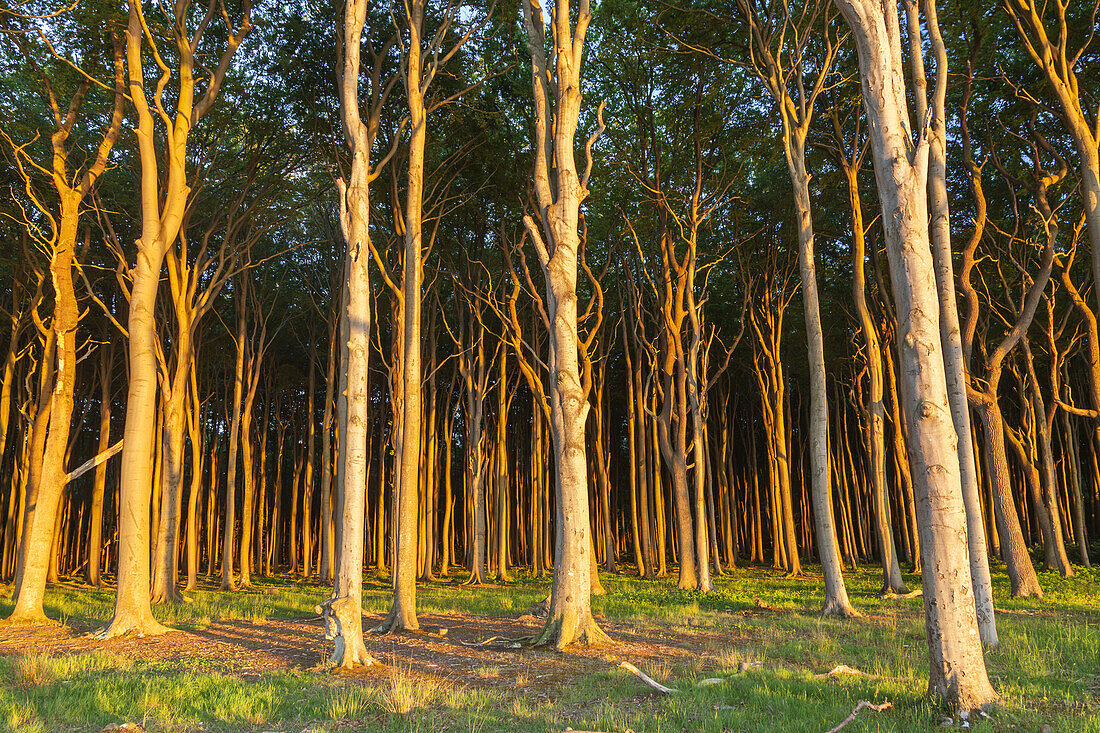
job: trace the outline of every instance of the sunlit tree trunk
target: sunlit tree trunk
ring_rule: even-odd
[[[927,130],[922,129],[915,147],[909,127],[897,7],[872,0],[835,0],[852,31],[859,55],[865,111],[868,117],[898,320],[898,349],[905,369],[901,370],[902,401],[911,418],[908,451],[915,481],[924,570],[922,579],[930,664],[929,693],[964,711],[985,707],[998,701],[988,679],[978,631],[966,544],[966,515],[963,503],[956,434],[952,419],[939,328],[939,302],[929,240],[927,206]]]
[[[538,0],[524,0],[522,6],[532,70],[536,138],[534,179],[539,208],[538,220],[528,214],[523,223],[536,248],[546,281],[546,307],[552,325],[549,352],[551,421],[557,489],[557,513],[554,573],[546,628],[536,637],[536,643],[553,643],[559,650],[573,643],[591,644],[611,641],[593,619],[590,604],[592,566],[586,458],[585,453],[585,421],[590,407],[581,384],[578,359],[577,298],[576,292],[579,240],[579,206],[588,191],[588,170],[580,178],[575,165],[574,143],[581,103],[580,80],[585,33],[591,18],[589,0],[580,0],[576,25],[572,25],[568,0],[557,0],[549,19],[553,32],[553,67],[546,53],[546,20]]]

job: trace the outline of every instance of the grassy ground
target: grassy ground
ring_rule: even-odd
[[[47,613],[71,628],[33,629],[0,626],[0,728],[20,731],[99,730],[109,723],[131,722],[163,731],[447,731],[561,731],[566,728],[613,731],[825,731],[842,721],[860,699],[894,704],[888,712],[862,712],[846,731],[916,731],[965,726],[926,700],[927,659],[920,598],[879,600],[879,574],[871,568],[847,575],[850,595],[865,618],[846,621],[819,618],[821,578],[788,579],[766,569],[738,569],[707,596],[675,590],[673,579],[647,581],[606,575],[609,594],[593,602],[603,623],[621,645],[578,654],[473,644],[494,634],[514,635],[516,617],[548,593],[548,583],[524,577],[505,587],[467,588],[451,583],[424,583],[418,591],[419,610],[431,623],[456,628],[450,637],[426,633],[404,640],[400,649],[386,637],[368,637],[368,648],[388,664],[379,669],[345,676],[322,671],[326,647],[312,609],[326,589],[281,578],[260,582],[254,592],[196,591],[188,602],[156,608],[159,618],[181,630],[155,640],[92,641],[78,636],[109,619],[114,595],[68,583],[47,593]],[[970,721],[969,730],[1100,731],[1100,570],[1082,571],[1072,580],[1043,574],[1044,600],[1010,601],[1003,571],[994,575],[1001,645],[986,656],[1003,705],[987,719]],[[368,576],[363,611],[378,615],[388,607],[388,582]],[[617,664],[630,660],[678,693],[657,694]],[[869,675],[836,679],[819,676],[842,663]],[[11,588],[0,586],[0,615],[11,610]],[[297,657],[281,655],[280,644],[302,647]],[[728,677],[718,685],[695,686],[707,677]],[[763,663],[738,675],[741,662]],[[462,661],[436,668],[431,659]]]

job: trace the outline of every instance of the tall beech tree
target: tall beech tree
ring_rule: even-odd
[[[175,47],[178,63],[174,115],[164,107],[164,90],[174,75],[157,44],[140,2],[130,3],[126,39],[126,57],[130,97],[138,120],[137,134],[141,171],[141,232],[129,296],[129,382],[121,462],[118,579],[114,616],[100,634],[104,638],[133,632],[141,634],[160,633],[166,630],[153,616],[150,608],[149,507],[153,473],[152,456],[157,387],[157,370],[155,354],[155,304],[164,257],[177,238],[187,202],[187,140],[192,129],[213,106],[234,54],[251,29],[250,5],[245,1],[240,21],[232,21],[219,1],[211,0],[199,14],[193,30],[189,29],[192,5],[186,0],[177,0],[163,32]],[[195,75],[195,56],[211,23],[220,20],[226,25],[227,40],[198,100],[199,85]],[[152,108],[145,90],[145,46],[148,42],[160,73]],[[165,149],[158,155],[154,113],[165,127]],[[161,156],[168,167],[163,180],[158,170]]]
[[[549,349],[551,429],[553,439],[557,505],[554,577],[546,626],[537,638],[537,643],[553,643],[559,650],[573,643],[594,644],[611,642],[592,616],[590,601],[592,564],[586,463],[585,424],[590,406],[579,379],[577,318],[577,258],[580,245],[579,208],[587,194],[592,165],[591,148],[602,128],[602,123],[585,145],[586,166],[582,176],[577,173],[574,146],[582,99],[580,84],[583,63],[585,34],[592,17],[589,0],[580,0],[574,25],[568,0],[556,0],[548,19],[553,44],[548,55],[546,45],[546,19],[538,0],[523,0],[522,9],[532,67],[533,106],[535,115],[534,180],[539,212],[538,220],[526,214],[523,222],[538,255],[546,282],[546,308],[552,327]]]
[[[121,129],[124,100],[124,76],[121,42],[112,35],[114,83],[113,88],[113,109],[93,156],[85,155],[86,162],[72,166],[70,137],[81,116],[85,99],[94,83],[87,71],[67,103],[60,97],[52,72],[41,66],[34,54],[46,52],[23,41],[17,29],[11,39],[37,71],[53,120],[50,163],[38,163],[27,150],[27,144],[18,144],[4,134],[12,150],[27,198],[45,220],[46,227],[28,226],[28,232],[42,232],[34,243],[48,255],[50,280],[54,301],[49,325],[53,347],[50,351],[49,371],[53,375],[48,405],[41,405],[43,419],[37,421],[28,445],[41,468],[32,474],[27,490],[19,564],[16,575],[16,604],[9,618],[16,620],[45,620],[43,600],[54,545],[56,516],[63,491],[70,478],[66,468],[73,411],[76,375],[79,308],[73,280],[73,270],[82,208],[104,170]],[[47,175],[58,202],[54,208],[36,187],[33,172]]]
[[[927,186],[929,133],[926,121],[915,135],[910,125],[897,6],[867,0],[835,0],[852,31],[859,57],[864,107],[868,119],[898,322],[897,344],[901,360],[914,366],[900,373],[903,405],[910,419],[908,453],[913,470],[921,543],[926,631],[930,657],[929,693],[958,708],[968,710],[988,706],[998,699],[988,679],[979,636],[966,544],[966,522],[955,430],[951,415],[943,352],[939,332],[939,300],[929,239]],[[934,8],[934,0],[926,0],[926,8]]]

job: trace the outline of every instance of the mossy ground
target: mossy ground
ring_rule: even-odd
[[[593,730],[614,731],[825,731],[843,720],[861,698],[894,706],[884,713],[862,712],[846,731],[939,731],[946,717],[959,730],[961,721],[926,699],[927,660],[920,598],[880,600],[880,572],[870,567],[846,574],[851,600],[865,616],[854,621],[820,618],[821,580],[815,573],[795,580],[764,568],[740,569],[715,581],[715,593],[704,595],[676,590],[674,579],[639,580],[628,575],[601,575],[609,594],[592,602],[599,621],[620,644],[614,647],[566,652],[477,642],[498,635],[509,640],[539,630],[532,619],[516,620],[548,591],[549,583],[518,572],[517,582],[500,586],[462,587],[459,579],[419,584],[417,601],[425,634],[367,637],[367,647],[385,666],[358,674],[333,674],[320,667],[328,648],[312,609],[328,590],[287,577],[260,579],[253,591],[225,593],[212,586],[188,593],[189,602],[156,607],[157,618],[181,631],[154,639],[95,641],[81,636],[109,619],[114,595],[72,582],[48,589],[46,611],[64,627],[0,627],[0,728],[21,731],[97,731],[109,723],[133,722],[156,731],[531,731]],[[1073,580],[1041,573],[1045,599],[1011,600],[1003,569],[995,568],[994,580],[1001,646],[987,653],[988,667],[1004,703],[988,719],[972,720],[968,730],[1038,731],[1043,725],[1066,731],[1100,731],[1100,570],[1081,570]],[[389,579],[372,575],[365,578],[364,613],[378,617],[389,608]],[[679,693],[662,696],[616,665],[629,660]],[[839,679],[817,677],[842,663],[869,675]],[[12,608],[11,588],[0,586],[0,615]],[[728,676],[721,684],[696,688],[698,679]],[[736,675],[741,662],[762,662],[761,666]],[[919,588],[919,578],[907,577],[910,587]]]

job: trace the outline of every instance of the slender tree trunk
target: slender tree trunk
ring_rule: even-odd
[[[551,13],[555,67],[551,69],[545,50],[546,34],[541,6],[534,0],[524,0],[522,7],[531,59],[537,142],[534,178],[541,214],[539,223],[529,215],[524,218],[525,228],[535,244],[546,281],[546,306],[552,328],[549,349],[551,423],[557,488],[554,574],[546,626],[536,639],[536,643],[554,643],[560,650],[571,643],[592,644],[610,641],[593,619],[590,605],[592,561],[590,531],[585,432],[589,403],[580,379],[577,324],[577,281],[580,203],[587,194],[587,173],[583,180],[577,175],[573,145],[581,106],[580,77],[584,36],[591,17],[589,0],[580,0],[575,28],[572,24],[568,0],[558,0]],[[557,80],[552,92],[549,85],[552,79]]]
[[[56,367],[49,370],[53,377],[48,399],[48,431],[42,444],[41,467],[29,491],[34,501],[28,501],[22,543],[22,571],[17,580],[15,606],[9,619],[23,621],[45,620],[43,600],[55,543],[57,517],[67,479],[67,452],[74,401],[77,329],[79,314],[72,277],[80,198],[76,191],[62,197],[60,227],[51,257],[50,273],[54,294],[52,326]]]
[[[410,140],[406,197],[404,271],[402,300],[403,306],[402,400],[400,458],[395,520],[394,601],[388,617],[376,630],[382,632],[419,629],[416,613],[416,591],[422,422],[421,335],[421,296],[423,272],[422,249],[422,206],[425,148],[427,127],[422,88],[421,42],[424,8],[424,0],[412,0],[407,6],[408,14],[409,45],[405,55],[405,78],[410,117]]]
[[[794,189],[798,224],[799,260],[810,361],[810,460],[812,476],[811,485],[818,551],[825,582],[825,599],[822,613],[826,616],[854,617],[859,615],[849,602],[843,577],[833,509],[829,453],[829,424],[824,355],[824,340],[821,322],[814,256],[814,237],[808,184],[809,177],[805,167],[804,141],[793,131],[787,134],[788,167]]]
[[[242,275],[242,288],[238,291],[236,342],[236,352],[232,401],[230,407],[227,468],[221,559],[221,589],[226,590],[235,589],[234,567],[234,540],[236,529],[236,480],[238,457],[241,405],[244,387],[245,353],[247,347],[246,340],[246,275]]]
[[[89,585],[99,588],[103,586],[101,574],[103,541],[103,517],[105,496],[107,463],[103,462],[97,466],[94,474],[89,525],[89,538],[86,571],[86,579]],[[100,361],[100,423],[97,453],[105,452],[110,443],[110,432],[113,364],[114,360],[114,347],[112,343],[101,346]]]
[[[844,165],[852,222],[853,294],[863,339],[869,379],[868,405],[864,414],[866,451],[874,501],[877,536],[883,572],[883,592],[909,593],[900,571],[894,539],[886,483],[885,462],[886,458],[885,435],[884,380],[881,340],[866,298],[865,253],[865,234],[861,202],[858,187],[858,169],[853,166]]]
[[[187,424],[191,448],[191,479],[188,503],[187,528],[187,575],[186,590],[196,590],[199,565],[199,539],[198,516],[199,498],[202,491],[203,475],[203,465],[202,461],[204,450],[202,416],[202,406],[198,399],[197,382],[194,363],[192,363],[190,382],[190,407]]]
[[[963,497],[967,518],[967,541],[979,631],[984,644],[995,647],[999,642],[995,621],[990,573],[981,510],[975,457],[973,451],[971,418],[966,389],[967,382],[951,255],[949,202],[947,184],[945,103],[948,77],[948,55],[939,29],[934,2],[926,2],[925,6],[929,33],[936,59],[936,81],[932,107],[933,114],[928,155],[928,192],[932,248],[940,305],[940,329],[952,416],[957,434]],[[924,70],[919,51],[920,39],[915,0],[909,0],[907,7],[910,20],[910,43],[916,42],[912,52],[919,79],[923,79]],[[925,94],[916,94],[918,119],[926,116]]]

